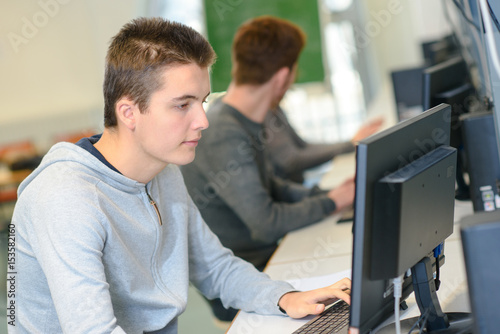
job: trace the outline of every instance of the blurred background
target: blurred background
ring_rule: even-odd
[[[161,0],[140,1],[136,0],[50,0],[28,1],[2,0],[0,14],[0,65],[2,98],[0,102],[0,145],[28,139],[35,141],[37,149],[44,150],[58,137],[81,131],[102,129],[102,87],[105,56],[110,38],[128,21],[139,16],[161,16],[186,23],[208,36],[220,58],[214,70],[225,69],[223,73],[217,72],[217,81],[212,81],[213,91],[224,90],[229,81],[228,70],[229,50],[222,43],[230,44],[235,29],[243,20],[254,15],[271,14],[280,16],[280,7],[288,8],[284,16],[307,29],[309,42],[301,60],[300,74],[305,76],[293,90],[292,104],[319,103],[318,107],[308,109],[307,118],[299,128],[314,128],[318,122],[314,119],[327,119],[330,126],[338,131],[323,130],[311,131],[314,139],[331,141],[349,137],[366,108],[390,80],[390,71],[397,68],[413,66],[423,63],[422,42],[442,38],[452,30],[445,14],[445,8],[454,6],[452,1],[410,0],[321,0],[317,2],[301,0],[292,1],[192,0],[177,1]],[[302,67],[310,58],[316,67],[311,69]],[[296,13],[290,4],[299,3]]]

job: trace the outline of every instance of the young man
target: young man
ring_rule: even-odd
[[[304,292],[290,292],[294,289],[287,283],[273,281],[223,247],[206,225],[188,194],[177,166],[189,163],[194,159],[196,146],[208,124],[202,105],[210,90],[208,70],[216,56],[207,41],[193,30],[185,26],[160,19],[143,19],[128,23],[113,39],[108,51],[104,86],[105,108],[105,129],[102,135],[83,139],[78,144],[60,143],[51,148],[40,165],[21,185],[11,228],[16,243],[15,263],[11,264],[9,282],[14,285],[15,292],[9,296],[9,332],[24,333],[176,333],[177,319],[186,306],[189,281],[209,298],[221,298],[225,305],[266,314],[280,314],[279,306],[292,318],[318,313],[324,309],[322,302],[336,297],[349,300],[349,295],[342,290],[350,287],[350,281],[345,279],[327,288]]]
[[[272,127],[263,126],[270,110],[277,108],[285,93],[294,81],[297,68],[297,60],[304,45],[305,38],[301,29],[290,22],[274,17],[264,16],[252,19],[240,26],[234,38],[232,50],[232,80],[226,94],[220,99],[214,101],[207,113],[211,125],[200,142],[197,156],[192,164],[181,167],[188,190],[206,222],[225,246],[233,250],[236,255],[252,263],[257,269],[262,270],[275,250],[279,240],[288,232],[317,222],[331,214],[352,206],[354,196],[354,181],[350,179],[340,186],[329,191],[323,191],[316,187],[310,188],[275,177],[267,150],[267,142],[276,134]],[[228,321],[234,317],[236,310],[225,310],[219,301],[213,300],[211,304],[215,317]]]

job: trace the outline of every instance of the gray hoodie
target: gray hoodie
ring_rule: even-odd
[[[38,168],[22,183],[11,226],[11,241],[15,242],[15,259],[10,259],[8,289],[9,293],[8,308],[9,333],[140,333],[160,330],[161,333],[177,333],[177,318],[186,308],[189,281],[208,298],[220,297],[226,306],[267,314],[280,314],[276,303],[283,294],[293,289],[288,283],[273,281],[222,247],[218,239],[207,227],[187,192],[177,166],[169,165],[147,185],[130,179],[112,170],[83,148],[70,143],[58,143],[49,151]],[[147,193],[157,204],[163,225],[149,198]]]

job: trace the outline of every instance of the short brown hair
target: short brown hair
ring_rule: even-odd
[[[162,83],[161,79],[162,71],[166,66],[194,63],[202,67],[209,67],[215,62],[216,54],[206,39],[193,29],[180,23],[168,21],[161,18],[138,18],[125,25],[118,34],[114,36],[109,47],[106,59],[105,78],[103,87],[105,107],[104,116],[104,126],[113,128],[117,123],[115,111],[115,104],[121,98],[126,96],[137,103],[142,113],[148,110],[150,95],[161,88]]]
[[[271,16],[261,16],[250,20],[241,25],[234,38],[232,49],[233,64],[232,73],[232,77],[236,84],[262,84],[268,81],[280,68],[287,67],[292,68],[297,61],[300,53],[304,47],[306,38],[305,34],[301,28],[289,21]]]

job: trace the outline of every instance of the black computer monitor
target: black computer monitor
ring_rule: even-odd
[[[500,313],[500,305],[498,301],[500,297],[500,286],[498,283],[498,274],[500,271],[500,258],[496,255],[500,253],[500,244],[498,241],[500,238],[500,211],[475,213],[474,215],[465,217],[460,221],[461,229],[461,237],[468,284],[468,288],[471,308],[474,320],[474,333],[481,334],[497,333],[498,323],[498,317]]]
[[[449,35],[440,39],[422,42],[421,44],[422,52],[424,59],[425,63],[429,66],[435,65],[444,61],[450,58],[459,54],[459,48],[456,37],[453,35]]]
[[[474,88],[470,84],[470,78],[466,62],[460,57],[454,57],[438,64],[425,68],[423,72],[422,101],[424,110],[427,110],[441,103],[446,103],[442,99],[451,98],[455,98],[449,93],[452,91],[464,85],[469,84],[469,89]],[[447,92],[448,92],[448,96],[441,96]],[[464,101],[453,101],[456,102],[464,103]]]
[[[451,105],[450,124],[451,128],[450,139],[450,145],[459,149],[459,157],[457,161],[457,180],[456,198],[466,200],[470,198],[469,186],[465,180],[464,174],[467,170],[464,164],[466,151],[465,153],[463,149],[463,142],[460,116],[469,112],[471,105],[475,103],[475,90],[471,83],[466,62],[460,57],[455,57],[446,61],[430,67],[426,68],[423,72],[422,102],[424,111],[443,103]]]
[[[444,241],[453,232],[454,212],[454,190],[457,150],[447,145],[443,145],[426,152],[422,152],[422,156],[377,181],[374,188],[374,205],[372,219],[371,271],[370,279],[388,279],[395,278],[405,273]]]
[[[469,112],[469,107],[474,101],[474,89],[471,83],[466,62],[460,57],[455,57],[433,66],[424,69],[422,76],[422,104],[424,111],[443,103],[451,105],[451,135],[450,142],[451,146],[458,148],[460,144],[459,115]]]
[[[397,115],[398,121],[402,121],[413,117],[423,112],[422,101],[422,77],[423,67],[413,67],[391,71],[391,76],[393,85],[394,97],[396,105]]]
[[[451,109],[449,105],[442,104],[406,121],[399,123],[393,127],[361,141],[356,148],[356,191],[354,208],[351,311],[350,316],[350,326],[358,329],[361,334],[370,332],[393,314],[394,307],[393,286],[389,277],[403,273],[421,259],[426,261],[424,276],[433,275],[427,271],[437,269],[432,250],[453,231],[454,180],[450,180],[448,176],[454,177],[454,161],[450,162],[448,155],[455,150],[449,147],[450,135],[450,119]],[[429,188],[430,193],[421,188],[420,193],[401,188],[404,193],[411,196],[404,205],[389,203],[389,207],[398,207],[404,211],[396,217],[389,216],[396,209],[376,208],[378,197],[390,195],[390,186],[383,195],[378,188],[385,178],[394,177],[394,173],[414,173],[417,181],[412,187],[421,183]],[[414,289],[412,280],[421,272],[415,274],[404,278],[401,301],[406,299]],[[437,224],[434,219],[430,222],[419,222],[415,214],[420,211],[425,213],[428,217],[440,217]],[[437,298],[430,285],[422,290],[433,303],[437,302]],[[436,166],[431,168],[431,174],[426,174],[414,165],[422,164],[424,158],[423,165]],[[429,195],[432,199],[441,198],[443,205],[429,205]],[[444,166],[441,182],[435,172]],[[390,246],[392,241],[390,252],[384,252],[385,248]],[[444,157],[446,161],[445,165],[440,164]],[[438,255],[440,264],[444,257]],[[389,233],[389,239],[383,233]],[[396,174],[396,179],[403,179]],[[400,232],[403,225],[404,233]],[[387,224],[395,225],[389,228]]]

